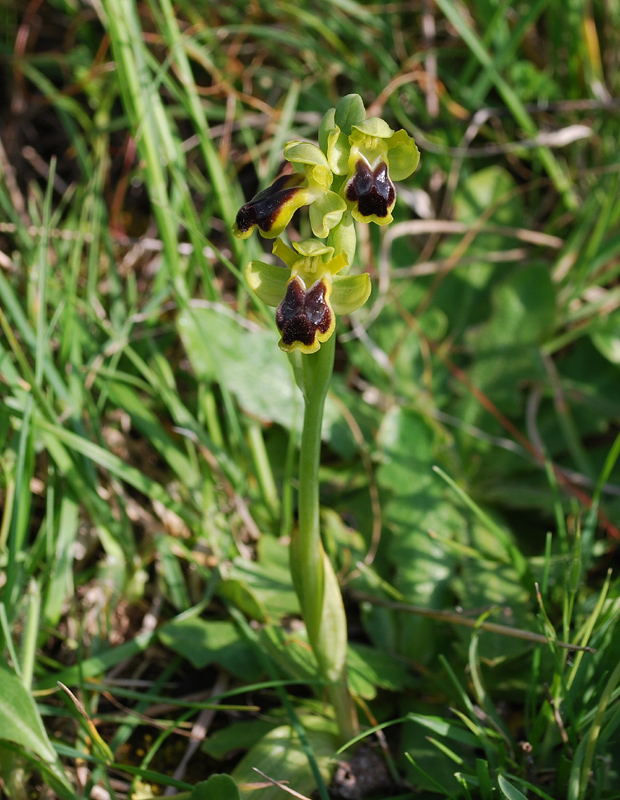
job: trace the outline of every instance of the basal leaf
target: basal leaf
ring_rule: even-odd
[[[256,767],[274,780],[287,781],[288,786],[300,794],[309,797],[317,786],[308,763],[308,758],[301,745],[299,738],[290,726],[286,725],[274,729],[261,739],[246,755],[235,769],[232,774],[241,790],[241,799],[246,800],[256,797],[256,792],[244,789],[244,785],[255,783],[261,779],[252,768]],[[338,743],[333,724],[317,718],[315,726],[309,730],[310,720],[304,719],[308,742],[314,753],[318,766],[325,781],[329,782],[333,756],[336,751]],[[273,786],[261,790],[260,794],[261,800],[280,800],[285,794],[279,787]]]
[[[491,222],[507,225],[520,225],[522,220],[522,202],[520,197],[509,195],[516,187],[515,181],[508,171],[499,166],[490,166],[476,172],[460,185],[459,190],[455,193],[454,204],[454,215],[457,220],[473,224],[479,221],[483,213],[487,212],[492,205],[497,204],[497,208],[490,218]]]
[[[6,664],[0,661],[0,739],[4,739],[23,746],[33,751],[45,761],[50,762],[56,761],[56,756],[43,725],[34,701],[29,693],[14,673],[10,670]]]
[[[301,393],[297,387],[288,360],[278,347],[279,335],[275,331],[252,326],[247,321],[211,308],[194,308],[182,313],[178,320],[179,331],[192,366],[198,378],[208,383],[217,382],[226,387],[247,414],[264,422],[275,422],[288,429],[301,423],[303,404]],[[347,456],[357,448],[337,402],[327,397],[323,423],[322,436]]]
[[[207,781],[203,781],[195,785],[189,797],[189,800],[240,800],[240,794],[236,783],[230,776],[223,774],[217,774],[210,777]]]
[[[179,330],[190,360],[198,378],[210,383],[216,381],[226,386],[247,413],[263,421],[276,422],[288,428],[294,423],[295,403],[301,408],[301,394],[295,385],[292,373],[287,360],[278,347],[279,336],[276,332],[258,328],[250,329],[242,325],[236,318],[209,308],[198,308],[184,312],[178,319]]]
[[[410,681],[407,667],[403,662],[386,653],[364,645],[350,643],[347,654],[347,673],[352,691],[366,699],[373,699],[377,693],[377,688],[387,689],[391,691],[402,691]]]
[[[181,620],[173,620],[163,625],[158,631],[158,635],[163,644],[186,658],[198,669],[202,668],[212,663],[216,663],[234,675],[248,681],[257,680],[262,671],[252,647],[243,640],[234,624],[228,621],[208,620],[195,617]]]
[[[447,601],[448,585],[454,558],[440,543],[429,536],[429,529],[437,532],[444,538],[457,535],[464,528],[463,519],[452,503],[445,501],[444,491],[440,481],[433,471],[435,432],[420,414],[406,409],[393,408],[384,418],[379,434],[382,457],[382,463],[377,476],[380,487],[387,496],[383,501],[383,514],[390,530],[388,556],[396,571],[394,585],[413,604],[442,609]],[[428,620],[410,615],[398,615],[398,651],[421,662],[429,658],[437,645],[436,624]]]
[[[609,361],[614,364],[620,364],[620,314],[616,311],[595,324],[592,328],[590,335],[592,342],[602,355]]]
[[[213,758],[222,759],[240,750],[248,749],[280,723],[262,719],[253,719],[247,721],[231,723],[209,735],[203,744],[201,749]]]

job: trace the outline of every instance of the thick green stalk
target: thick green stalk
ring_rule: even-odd
[[[323,409],[333,370],[335,339],[333,335],[316,353],[302,357],[298,375],[305,402],[304,419],[302,434],[299,477],[299,513],[298,526],[291,537],[290,556],[292,577],[298,596],[310,643],[318,663],[321,676],[328,682],[327,692],[334,709],[342,741],[347,741],[355,736],[358,730],[355,707],[346,682],[346,661],[347,635],[346,618],[339,585],[331,563],[323,550],[320,533],[319,498],[319,472]]]
[[[325,399],[332,375],[334,352],[334,337],[332,336],[315,354],[302,356],[301,361],[300,381],[305,403],[302,435],[299,474],[298,515],[298,527],[293,535],[291,545],[291,560],[293,575],[309,637],[312,643],[317,638],[322,615],[322,600],[324,593],[324,569],[320,534],[318,473],[320,461],[322,420]]]

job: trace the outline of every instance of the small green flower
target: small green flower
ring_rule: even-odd
[[[394,220],[391,213],[395,203],[396,194],[393,182],[403,180],[410,176],[418,165],[420,156],[414,141],[404,130],[394,132],[385,121],[377,117],[360,120],[351,125],[351,131],[348,136],[339,128],[333,115],[327,118],[323,133],[327,135],[327,157],[330,168],[337,175],[347,175],[340,192],[356,220],[362,222],[373,222],[385,226]]]
[[[286,352],[298,349],[303,353],[314,353],[334,333],[336,315],[349,314],[365,303],[370,294],[371,287],[369,274],[339,276],[348,259],[341,253],[334,257],[334,249],[313,238],[299,242],[295,242],[292,249],[279,240],[274,243],[273,251],[286,265],[288,269],[258,261],[251,261],[246,269],[246,278],[253,291],[268,305],[277,306],[276,323],[281,335],[280,348]]]
[[[278,177],[271,186],[260,192],[239,210],[233,230],[234,235],[240,238],[248,238],[256,226],[264,238],[276,238],[282,233],[297,210],[306,205],[310,205],[310,223],[315,236],[325,238],[333,227],[338,224],[347,206],[342,197],[329,189],[334,178],[326,157],[316,145],[302,142],[289,142],[284,149],[284,158],[293,165],[296,172]]]

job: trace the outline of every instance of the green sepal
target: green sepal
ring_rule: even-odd
[[[286,292],[287,284],[290,277],[290,272],[285,268],[269,264],[259,261],[251,261],[246,268],[245,274],[248,284],[260,299],[268,305],[275,307],[279,305]]]
[[[339,224],[347,207],[345,200],[339,195],[332,191],[328,191],[323,195],[317,198],[313,204],[309,206],[309,214],[312,230],[314,235],[319,238],[326,238],[332,229]]]
[[[369,273],[361,273],[334,279],[332,287],[332,293],[330,299],[332,307],[336,315],[340,315],[349,314],[361,307],[369,298],[371,291],[371,283]]]
[[[376,117],[371,117],[358,123],[353,125],[353,130],[351,133],[351,139],[358,142],[361,138],[359,134],[376,138],[388,139],[395,133],[382,118]]]
[[[351,132],[353,127],[356,126],[364,120],[366,115],[364,104],[360,96],[354,93],[344,96],[338,103],[335,109],[334,122],[343,132],[347,137]]]
[[[401,129],[392,135],[388,141],[388,155],[389,171],[391,179],[395,181],[400,181],[409,177],[415,170],[419,164],[420,154],[418,149],[412,137],[409,136],[405,130]]]
[[[334,252],[343,253],[347,259],[347,265],[339,275],[345,276],[349,273],[355,256],[357,240],[356,228],[351,213],[347,210],[343,215],[339,225],[330,232],[328,243],[334,247]]]
[[[330,108],[324,115],[319,126],[318,137],[319,145],[323,153],[327,154],[328,140],[329,135],[336,126],[335,121],[335,108]]]

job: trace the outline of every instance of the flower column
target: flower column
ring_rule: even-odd
[[[309,205],[310,224],[315,238],[293,243],[293,249],[277,238],[272,251],[286,267],[251,261],[246,268],[247,283],[264,302],[277,307],[276,323],[281,335],[280,348],[289,354],[305,402],[299,466],[298,527],[291,533],[290,558],[292,576],[309,639],[336,716],[343,743],[357,733],[357,717],[346,679],[347,628],[343,602],[336,574],[323,548],[320,533],[318,472],[320,461],[321,433],[324,404],[333,371],[336,315],[351,313],[365,303],[371,291],[369,274],[349,274],[357,246],[354,221],[384,225],[391,223],[396,194],[392,181],[407,178],[416,169],[420,156],[412,138],[404,131],[394,132],[381,118],[366,118],[361,97],[350,94],[324,116],[319,132],[320,148],[308,143],[289,142],[283,152],[295,171],[282,176],[240,209],[233,232],[244,239],[256,228],[266,239],[280,236],[298,209]]]

